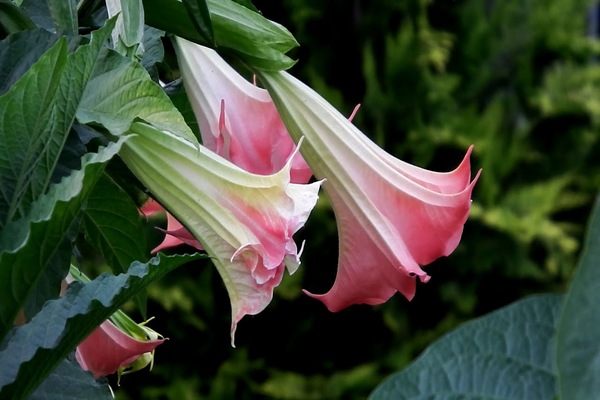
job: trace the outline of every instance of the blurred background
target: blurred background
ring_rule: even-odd
[[[306,241],[302,266],[294,276],[286,276],[269,307],[259,315],[245,317],[238,326],[235,349],[229,345],[230,303],[217,271],[208,261],[182,267],[149,289],[148,315],[157,317],[149,325],[171,339],[157,349],[154,370],[123,376],[116,399],[363,399],[388,375],[408,365],[431,341],[460,324],[533,293],[563,291],[575,267],[592,202],[600,183],[600,50],[596,2],[579,0],[378,0],[254,0],[254,4],[268,18],[285,25],[302,45],[292,55],[300,61],[289,71],[312,86],[347,116],[358,102],[363,104],[353,122],[388,152],[404,160],[432,170],[449,171],[458,165],[469,145],[474,144],[472,171],[484,168],[473,194],[472,212],[456,252],[427,266],[432,281],[418,285],[416,297],[411,303],[398,294],[382,306],[354,306],[336,314],[329,313],[321,303],[302,294],[302,287],[318,294],[329,290],[337,268],[337,237],[334,217],[324,193],[305,228],[295,238]],[[161,237],[151,226],[165,221],[150,220],[147,229],[154,245]],[[162,75],[177,74],[176,65],[166,63],[158,67]]]

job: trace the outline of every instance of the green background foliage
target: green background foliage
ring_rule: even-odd
[[[356,103],[363,104],[353,122],[391,154],[423,167],[443,171],[456,167],[468,146],[474,143],[473,170],[484,169],[473,195],[473,208],[459,248],[450,256],[426,267],[433,280],[419,287],[412,303],[397,295],[382,307],[356,306],[332,315],[319,303],[301,294],[300,287],[321,294],[333,283],[337,261],[337,240],[334,218],[326,198],[322,198],[297,240],[307,239],[302,268],[292,277],[286,276],[271,305],[258,316],[244,318],[238,327],[236,349],[228,348],[229,304],[223,285],[209,261],[178,270],[149,288],[148,315],[157,317],[151,326],[172,339],[158,348],[154,370],[125,377],[116,395],[121,399],[269,398],[280,399],[363,399],[388,375],[406,366],[431,342],[456,326],[533,293],[565,291],[581,249],[585,225],[600,181],[598,86],[600,82],[599,42],[588,35],[587,17],[591,1],[571,0],[510,2],[489,0],[317,1],[284,0],[277,2],[256,0],[254,4],[266,17],[285,25],[302,45],[291,53],[299,61],[291,70],[349,116]],[[177,76],[176,63],[160,63],[157,70],[167,81]]]

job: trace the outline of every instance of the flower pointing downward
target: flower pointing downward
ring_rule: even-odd
[[[301,152],[318,179],[326,179],[323,187],[331,200],[336,217],[339,236],[339,259],[337,276],[332,288],[325,295],[307,294],[320,300],[332,311],[338,311],[352,304],[364,303],[373,305],[383,303],[398,291],[411,300],[415,293],[417,276],[424,283],[430,278],[420,267],[450,253],[457,247],[470,209],[471,193],[479,174],[471,182],[469,158],[471,147],[459,167],[448,173],[438,173],[416,167],[391,156],[370,140],[317,93],[286,72],[275,73],[258,71],[258,75],[269,91],[292,137],[296,140],[305,137]]]
[[[232,325],[231,329],[232,345],[237,324],[244,315],[260,313],[272,299],[273,290],[281,281],[284,269],[293,274],[299,264],[299,253],[292,237],[295,232],[303,226],[318,198],[317,194],[321,183],[301,184],[290,183],[291,162],[294,152],[280,171],[271,175],[255,175],[240,168],[197,143],[193,143],[165,131],[161,131],[145,123],[135,122],[128,132],[134,135],[121,150],[120,156],[137,177],[150,191],[155,199],[179,220],[200,243],[217,268],[229,293],[232,309]]]

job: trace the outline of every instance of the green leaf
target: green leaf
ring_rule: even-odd
[[[90,194],[84,213],[84,228],[87,240],[103,255],[105,260],[115,274],[125,272],[131,263],[135,261],[144,261],[148,259],[148,251],[145,236],[140,234],[144,229],[136,205],[126,192],[121,189],[108,175],[103,174]],[[146,316],[146,302],[145,293],[141,293],[135,300],[143,316]]]
[[[43,29],[33,29],[13,34],[4,40],[0,42],[0,95],[4,94],[21,76],[25,74],[38,59],[56,43],[60,36],[51,33]],[[80,39],[77,37],[67,37],[68,48],[74,47]]]
[[[372,400],[395,399],[442,399],[537,400],[553,399],[555,392],[555,377],[553,371],[552,351],[554,328],[561,300],[559,295],[540,295],[521,300],[478,319],[465,324],[441,338],[432,345],[414,362],[405,369],[387,379],[369,396]]]
[[[287,69],[294,65],[295,61],[284,54],[299,44],[286,28],[231,0],[208,0],[207,5],[210,13],[217,50],[237,58],[254,68],[272,71]],[[147,24],[189,40],[207,46],[211,46],[196,29],[192,20],[186,11],[185,7],[179,0],[143,0]]]
[[[164,57],[164,49],[161,37],[165,35],[164,31],[159,30],[149,26],[145,26],[143,40],[144,52],[142,60],[140,62],[149,73],[158,81],[158,76],[155,65],[158,63],[163,61]]]
[[[0,39],[15,33],[27,30],[35,29],[36,27],[29,17],[18,7],[9,0],[0,0]]]
[[[0,398],[22,399],[27,397],[70,352],[88,335],[120,307],[128,299],[145,288],[151,283],[182,264],[201,258],[201,254],[168,256],[160,254],[146,263],[134,262],[127,273],[116,276],[104,274],[87,284],[77,282],[70,285],[64,297],[47,302],[42,310],[33,319],[30,323],[14,329],[0,348]]]
[[[37,27],[43,28],[49,31],[53,32],[55,28],[54,22],[49,8],[47,0],[22,0],[21,7],[33,21]]]
[[[131,263],[136,260],[143,261],[149,258],[145,241],[140,234],[144,229],[137,207],[130,197],[108,175],[103,174],[89,196],[84,213],[84,227],[87,239],[100,251],[115,274],[125,272]]]
[[[558,371],[558,386],[560,398],[572,400],[595,398],[600,391],[600,340],[600,280],[600,197],[598,197],[590,221],[587,234],[587,240],[574,278],[566,295],[557,325],[556,348],[556,363]]]
[[[160,129],[168,130],[177,135],[192,141],[197,141],[179,112],[172,104],[169,98],[158,84],[152,81],[146,70],[139,63],[127,59],[114,52],[110,52],[104,61],[101,72],[90,81],[76,116],[81,123],[98,122],[115,135],[122,135],[136,118],[140,118]]]
[[[80,47],[74,54],[66,55],[66,41],[62,38],[43,56],[34,65],[7,93],[0,97],[0,134],[3,139],[0,143],[0,228],[13,219],[25,216],[31,203],[47,190],[55,167],[75,116],[75,112],[88,80],[91,75],[102,46],[107,39],[114,24],[114,20],[109,20],[105,27],[94,32],[90,44]]]
[[[57,33],[75,35],[78,33],[77,0],[48,0],[48,5]]]
[[[0,133],[3,139],[0,143],[0,228],[15,217],[24,216],[26,207],[44,192],[52,165],[43,164],[46,159],[44,155],[48,153],[47,143],[52,135],[53,123],[54,98],[58,96],[60,79],[67,60],[65,41],[61,39],[4,95],[0,99]]]
[[[106,163],[118,152],[122,143],[128,138],[124,137],[118,143],[112,143],[98,152],[87,154],[82,161],[82,169],[74,172],[59,184],[53,185],[47,194],[43,196],[35,203],[28,217],[13,222],[0,232],[0,305],[0,341],[11,327],[18,312],[23,306],[28,295],[59,248],[66,235],[70,230],[91,190],[103,171]]]
[[[107,383],[100,383],[94,379],[90,373],[83,370],[75,360],[65,359],[50,374],[35,391],[31,396],[29,400],[78,400],[82,399],[91,400],[113,400],[112,391]]]
[[[198,33],[202,36],[203,40],[210,44],[212,48],[216,46],[210,14],[205,0],[183,0],[183,3],[188,12],[188,14],[197,30]]]
[[[39,312],[46,301],[59,297],[62,280],[67,276],[70,266],[72,254],[72,239],[67,237],[57,246],[51,257],[46,263],[36,283],[30,291],[26,302],[23,307],[26,320],[29,320]]]

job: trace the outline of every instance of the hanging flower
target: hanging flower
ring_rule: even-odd
[[[299,253],[292,235],[303,226],[318,198],[317,194],[321,183],[299,184],[290,183],[291,157],[279,172],[271,175],[256,175],[243,170],[204,147],[143,123],[135,122],[129,131],[135,136],[126,141],[120,153],[122,159],[159,202],[197,238],[216,266],[228,291],[232,308],[232,345],[237,324],[245,314],[257,314],[265,308],[272,298],[273,290],[281,281],[284,267],[292,274],[299,265]]]
[[[155,348],[166,340],[156,332],[143,324],[137,324],[123,312],[118,310],[109,319],[105,321],[77,346],[75,353],[76,360],[84,370],[89,371],[97,378],[117,372],[121,374],[132,372],[142,369],[149,365],[152,366]],[[68,284],[76,280],[88,283],[89,279],[75,267],[71,265],[71,271],[63,281],[61,285],[61,297],[65,292]]]
[[[213,50],[177,37],[176,44],[177,54],[185,88],[199,125],[203,143],[206,147],[242,168],[255,174],[268,175],[279,171],[286,165],[288,158],[292,157],[290,173],[292,183],[306,183],[313,174],[300,154],[295,151],[295,146],[284,125],[267,91],[254,85],[241,76]]]
[[[302,153],[317,178],[326,180],[323,186],[331,201],[336,217],[339,236],[339,260],[337,277],[331,289],[323,295],[307,294],[320,300],[332,311],[338,311],[352,304],[364,303],[373,305],[383,303],[398,291],[410,300],[415,295],[416,278],[425,283],[431,278],[420,267],[452,252],[458,245],[470,208],[472,190],[479,174],[471,181],[469,163],[470,149],[457,169],[448,173],[438,173],[416,167],[391,156],[370,140],[317,93],[286,72],[257,72],[273,98],[290,133],[295,140],[305,137]]]
[[[118,328],[108,319],[97,328],[82,342],[77,346],[75,354],[76,359],[83,369],[92,372],[94,379],[117,372],[121,373],[125,371],[132,372],[143,368],[152,362],[154,349],[165,341],[162,339],[138,340]]]

